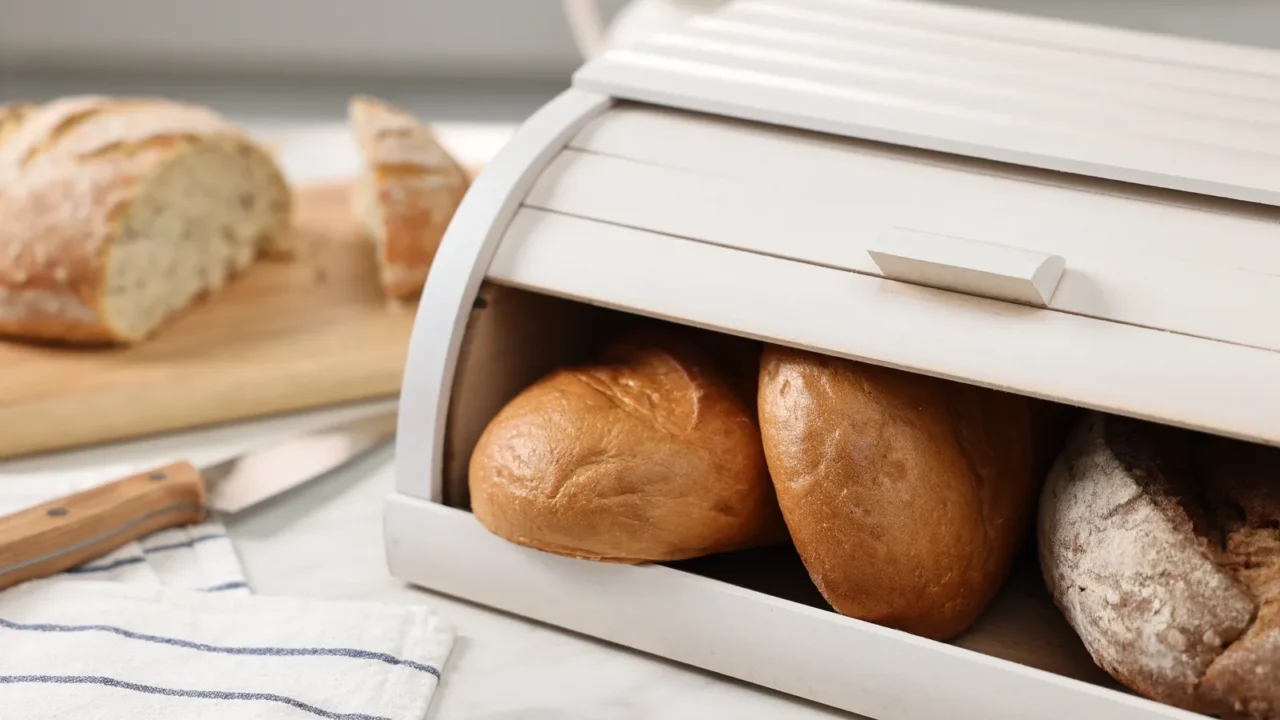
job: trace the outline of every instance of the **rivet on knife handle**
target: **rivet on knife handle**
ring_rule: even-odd
[[[179,462],[102,485],[0,518],[0,590],[31,579],[56,574],[106,554],[126,543],[162,529],[199,522],[205,518],[205,484],[198,470],[189,463]]]

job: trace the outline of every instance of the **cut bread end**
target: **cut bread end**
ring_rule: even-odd
[[[227,137],[192,144],[171,156],[136,192],[118,226],[118,241],[112,245],[106,262],[107,286],[102,312],[104,321],[118,342],[137,342],[152,336],[160,326],[200,297],[216,290],[261,255],[285,256],[293,252],[289,229],[292,203],[288,185],[269,155],[243,138]]]
[[[428,127],[406,110],[368,96],[354,96],[349,103],[348,118],[366,168],[352,189],[351,200],[354,212],[375,245],[380,282],[384,293],[390,299],[411,300],[420,294],[425,284],[434,256],[452,217],[469,186],[470,176],[440,145]]]

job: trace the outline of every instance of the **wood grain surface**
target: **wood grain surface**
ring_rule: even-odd
[[[219,293],[195,304],[145,344],[130,348],[91,349],[42,346],[0,339],[0,457],[9,457],[397,394],[415,310],[414,306],[389,306],[380,292],[371,247],[348,208],[346,184],[300,187],[295,222],[301,250],[294,262],[258,262]]]
[[[0,589],[64,571],[106,554],[129,542],[163,529],[201,522],[204,518],[206,490],[203,479],[195,467],[186,462],[178,462],[95,487],[0,518]]]

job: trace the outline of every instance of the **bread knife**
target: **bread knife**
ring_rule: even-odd
[[[0,517],[0,590],[29,580],[62,572],[108,553],[122,545],[162,529],[201,522],[209,511],[233,514],[350,463],[395,435],[396,412],[386,412],[328,426],[248,451],[200,468],[184,460],[164,465]]]

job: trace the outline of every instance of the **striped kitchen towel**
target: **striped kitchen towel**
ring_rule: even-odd
[[[159,585],[87,580],[71,582],[56,577],[24,583],[0,593],[0,716],[7,720],[74,718],[81,720],[215,719],[308,720],[319,718],[350,720],[423,720],[455,637],[453,630],[426,607],[354,602],[311,601],[228,593],[205,593]]]
[[[246,594],[250,592],[241,564],[225,528],[219,520],[210,519],[201,523],[158,531],[136,542],[128,543],[112,552],[64,572],[60,577],[66,580],[109,581],[163,586],[211,592],[229,592]]]
[[[0,720],[103,720],[202,719],[309,720],[326,717],[353,720],[423,720],[455,638],[454,630],[426,607],[253,596],[230,538],[222,524],[212,518],[200,524],[160,531],[60,574],[0,591]],[[0,472],[0,514],[6,514],[158,465],[163,458],[136,458],[122,463],[91,463],[82,471]]]

